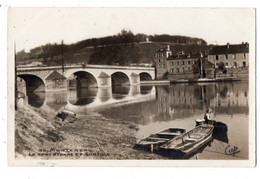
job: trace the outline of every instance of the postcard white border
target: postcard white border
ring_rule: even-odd
[[[44,163],[44,166],[153,166],[170,167],[168,166],[180,167],[187,166],[191,167],[195,166],[206,167],[210,166],[215,167],[221,167],[225,166],[236,167],[251,167],[255,166],[255,105],[255,67],[255,35],[253,35],[249,42],[250,46],[250,53],[249,88],[249,160],[199,160],[195,161],[187,160],[16,160],[14,157],[14,105],[14,92],[13,88],[14,80],[14,61],[10,59],[14,59],[13,48],[14,44],[10,42],[14,42],[12,31],[11,29],[8,29],[8,60],[8,65],[7,69],[8,77],[7,83],[8,89],[7,97],[8,123],[8,130],[7,128],[8,136],[8,161],[9,165],[16,166],[43,166],[42,163]]]

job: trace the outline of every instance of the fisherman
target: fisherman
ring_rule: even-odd
[[[209,107],[206,111],[205,115],[204,116],[205,123],[208,124],[208,123],[210,119],[211,108],[210,110]]]

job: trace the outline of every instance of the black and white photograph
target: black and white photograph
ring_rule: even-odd
[[[255,62],[255,9],[250,8],[92,8],[46,7],[9,7],[7,20],[8,44],[8,155],[9,163],[14,166],[82,166],[86,165],[105,166],[250,166],[255,166]]]

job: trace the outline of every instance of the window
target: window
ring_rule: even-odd
[[[194,61],[194,64],[197,64],[197,61]]]
[[[234,59],[236,59],[236,54],[233,54],[232,57]]]
[[[246,53],[244,53],[243,56],[244,60],[246,57]]]
[[[190,65],[190,61],[188,61],[188,65]]]
[[[174,69],[171,69],[172,74],[174,71]]]
[[[178,66],[179,64],[179,62],[175,62],[177,63]]]
[[[236,67],[237,67],[237,62],[233,62],[233,66]]]
[[[228,60],[228,54],[225,54],[225,59]]]
[[[179,68],[177,68],[176,71],[176,73],[179,73]]]
[[[243,65],[243,67],[246,67],[246,62],[244,60]]]
[[[182,64],[185,65],[185,62],[183,60]]]
[[[216,60],[219,60],[219,56],[217,54],[216,56]]]
[[[225,66],[228,67],[228,63],[225,63]]]
[[[171,66],[174,66],[174,62],[171,62]]]
[[[183,67],[183,73],[185,73],[185,69]]]

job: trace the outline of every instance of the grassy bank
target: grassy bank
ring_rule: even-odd
[[[65,121],[61,123],[44,111],[30,107],[26,109],[16,111],[15,128],[16,126],[15,135],[15,139],[16,157],[23,157],[43,159],[166,159],[163,157],[149,152],[132,149],[136,142],[135,133],[138,129],[135,123],[112,119],[105,118],[98,114],[93,113],[73,121]]]

